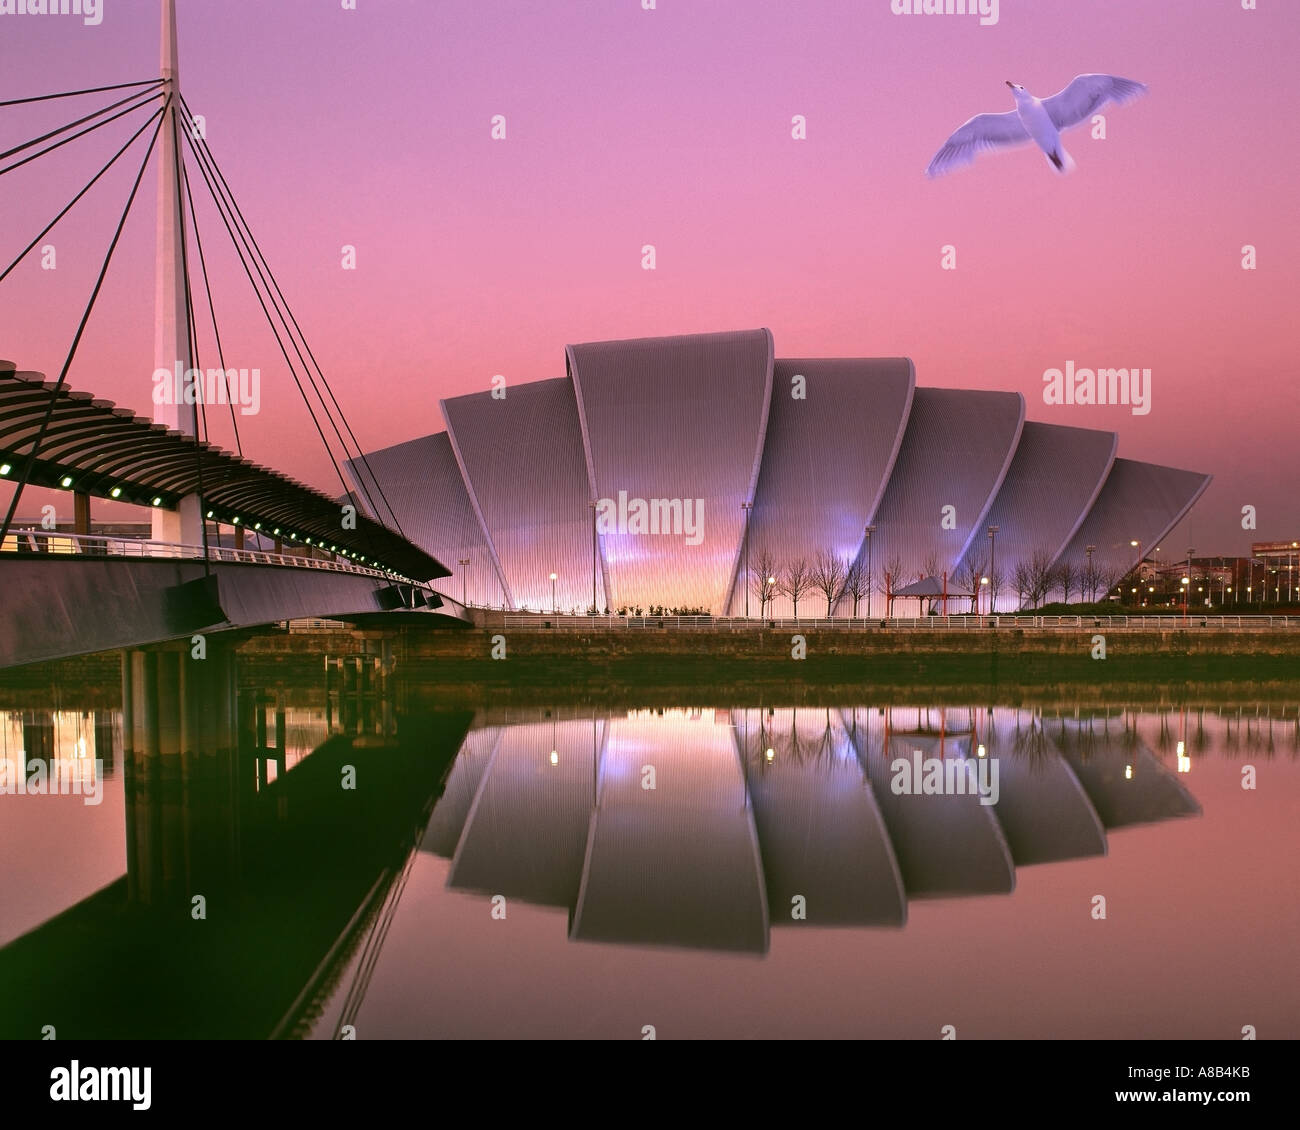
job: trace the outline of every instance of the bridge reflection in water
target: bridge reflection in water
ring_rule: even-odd
[[[63,1038],[252,1038],[296,1035],[308,1031],[354,955],[374,943],[391,910],[447,769],[472,720],[469,712],[405,718],[373,702],[374,733],[337,733],[290,765],[284,710],[266,693],[239,688],[235,652],[209,640],[206,659],[193,661],[188,650],[163,648],[126,653],[123,660],[123,750],[127,875],[0,950],[0,1038],[36,1038],[49,1025]],[[357,721],[360,692],[340,704],[344,723]],[[385,697],[385,679],[367,697]]]
[[[418,852],[443,857],[450,889],[566,910],[570,941],[765,954],[773,925],[900,930],[912,900],[1009,894],[1019,868],[1105,854],[1112,829],[1199,814],[1199,805],[1124,716],[1051,718],[1036,710],[867,706],[603,711],[523,709],[411,712],[384,654],[328,664],[329,688],[313,688],[334,733],[307,750],[291,750],[284,696],[242,686],[235,653],[210,643],[207,660],[167,647],[128,653],[123,662],[122,736],[128,871],[124,877],[0,951],[0,1035],[31,1038],[52,1024],[61,1037],[261,1037],[321,1034],[326,1010],[331,1035],[356,1016]],[[981,805],[979,795],[898,795],[891,788],[894,760],[922,757],[998,764],[998,803]],[[96,733],[112,734],[112,719],[97,718]]]

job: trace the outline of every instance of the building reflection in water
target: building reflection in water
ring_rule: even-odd
[[[593,718],[555,711],[489,712],[466,738],[427,829],[422,849],[450,859],[449,887],[568,910],[571,940],[765,953],[772,925],[903,927],[910,900],[1006,894],[1014,890],[1017,868],[1105,854],[1108,830],[1199,814],[1199,806],[1177,774],[1162,764],[1133,727],[1095,718],[1045,718],[1037,711],[996,708],[805,707],[627,711]],[[919,753],[923,759],[996,761],[1000,780],[996,804],[983,804],[978,795],[896,793],[892,765]]]

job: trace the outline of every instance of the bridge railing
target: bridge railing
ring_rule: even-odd
[[[74,534],[34,529],[12,530],[3,547],[6,553],[18,553],[147,559],[205,560],[204,547],[142,539]],[[271,565],[361,575],[387,580],[407,580],[392,573],[344,561],[334,561],[261,550],[208,546],[205,559],[214,562]]]
[[[753,631],[765,629],[796,632],[814,630],[859,631],[901,630],[937,631],[1000,631],[1033,629],[1059,631],[1130,630],[1227,629],[1232,630],[1300,630],[1300,616],[1270,615],[1219,615],[1189,612],[1185,622],[1182,613],[1165,615],[1067,615],[995,614],[881,618],[826,618],[822,617],[730,618],[694,615],[631,616],[520,612],[473,608],[469,609],[485,626],[524,630],[607,630],[611,631],[680,630]]]

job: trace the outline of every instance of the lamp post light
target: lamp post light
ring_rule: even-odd
[[[987,587],[990,582],[989,576],[981,576],[980,581],[981,588]],[[979,609],[982,602],[977,600],[977,615],[979,615]]]
[[[470,563],[470,559],[466,558],[462,559],[458,559],[458,563],[461,567],[462,575],[462,608],[467,607],[467,567]]]
[[[991,524],[988,528],[988,535],[990,542],[990,569],[989,574],[991,578],[996,576],[995,557],[995,536],[1001,527]],[[995,613],[997,585],[993,584],[990,594],[990,614]]]
[[[749,600],[750,578],[751,578],[749,540],[750,516],[753,505],[752,501],[748,501],[741,504],[744,515],[744,549],[745,571],[744,587],[745,591],[745,619],[749,620]]]
[[[553,614],[558,614],[558,609],[556,591],[557,573],[551,571],[550,578],[552,586],[552,608]]]
[[[764,587],[763,598],[763,602],[764,606],[770,601],[773,593],[776,582],[775,576],[768,576]],[[765,616],[765,613],[761,611],[761,616]]]
[[[592,516],[592,597],[591,604],[592,614],[595,615],[597,607],[596,601],[597,581],[597,559],[598,555],[597,542],[597,518],[598,500],[592,500],[588,503]]]
[[[877,528],[875,525],[868,524],[865,528],[867,555],[867,619],[871,619],[871,609],[872,589],[874,585],[872,566],[872,552],[871,537]]]
[[[1086,546],[1087,568],[1087,582],[1089,586],[1090,597],[1092,602],[1096,602],[1096,579],[1092,571],[1092,555],[1097,546],[1091,544]]]

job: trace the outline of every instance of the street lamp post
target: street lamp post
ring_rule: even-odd
[[[988,586],[990,582],[990,578],[987,576],[982,576],[980,579],[980,583],[981,589]],[[977,617],[980,613],[980,607],[982,602],[977,599]]]
[[[1188,610],[1190,596],[1190,583],[1191,563],[1192,557],[1195,551],[1193,547],[1189,547],[1187,553],[1187,576],[1185,580],[1186,587],[1184,591],[1184,626],[1187,622]]]
[[[467,607],[467,602],[466,598],[467,592],[467,588],[466,584],[467,578],[467,567],[470,563],[470,559],[467,558],[463,559],[458,559],[458,563],[461,567],[462,575],[462,608]]]
[[[751,573],[750,566],[749,534],[750,524],[750,515],[753,505],[752,500],[741,504],[744,514],[744,547],[745,569],[744,587],[745,591],[745,618],[749,620],[749,593]]]
[[[996,578],[995,555],[995,536],[1001,527],[991,524],[988,528],[988,535],[990,542],[990,568],[989,572],[990,580]],[[995,613],[997,585],[993,580],[990,595],[990,614]]]
[[[1096,582],[1092,570],[1092,555],[1095,550],[1096,546],[1091,544],[1086,546],[1087,568],[1087,581],[1089,588],[1091,602],[1096,602]]]
[[[871,619],[871,609],[872,589],[874,585],[872,566],[872,552],[871,537],[877,526],[868,524],[865,528],[867,555],[867,619]]]
[[[557,574],[551,571],[550,576],[552,587],[552,608],[553,614],[558,614],[558,609],[556,591]]]
[[[592,516],[592,597],[591,604],[592,614],[595,615],[597,608],[596,600],[597,582],[597,558],[598,554],[597,543],[597,516],[598,500],[593,500],[588,503]]]

